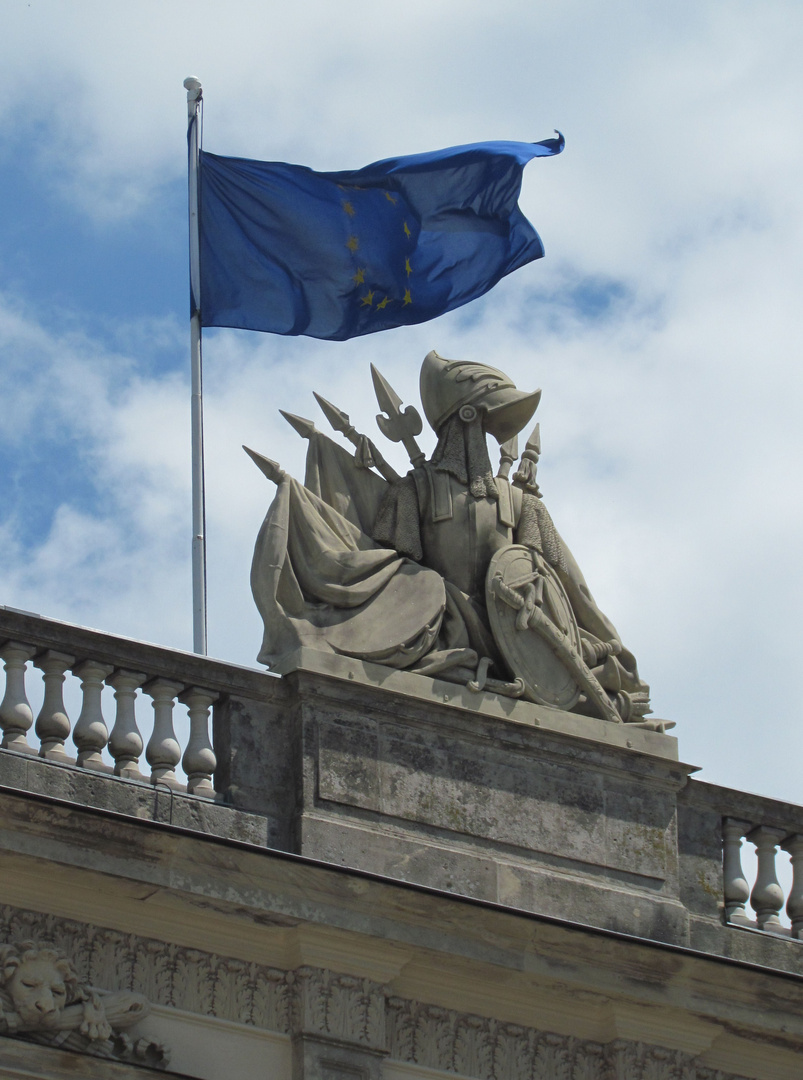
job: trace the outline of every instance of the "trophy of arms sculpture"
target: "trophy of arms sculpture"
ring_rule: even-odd
[[[429,461],[415,440],[424,426],[415,407],[407,407],[374,367],[371,371],[380,408],[377,423],[384,437],[404,445],[413,466],[406,476],[397,475],[368,437],[355,430],[345,412],[315,394],[327,419],[354,447],[353,455],[314,428],[312,421],[282,413],[309,443],[304,486],[286,474],[275,462],[244,448],[279,489],[257,539],[252,568],[252,590],[266,629],[259,661],[271,666],[301,647],[343,655],[468,686],[473,691],[525,698],[541,705],[662,730],[671,725],[649,719],[649,689],[611,622],[596,605],[576,561],[555,527],[536,483],[541,436],[537,425],[510,480],[518,454],[518,437],[538,407],[541,391],[521,392],[503,372],[481,363],[446,360],[432,350],[424,360],[419,381],[423,411],[438,440]],[[486,443],[489,434],[500,444],[500,465],[494,474]]]

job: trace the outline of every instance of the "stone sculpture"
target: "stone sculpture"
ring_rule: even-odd
[[[142,995],[126,992],[102,992],[80,983],[72,963],[66,955],[56,949],[29,941],[0,946],[0,1035],[25,1038],[43,1044],[85,1052],[99,1057],[147,1064],[153,1067],[167,1067],[167,1054],[163,1046],[144,1040],[132,1041],[122,1033],[146,1017],[151,1006]]]
[[[304,486],[286,474],[275,462],[245,448],[278,489],[257,540],[252,568],[252,589],[266,629],[259,660],[271,667],[300,647],[348,656],[469,686],[471,690],[526,698],[542,705],[663,729],[663,722],[648,721],[649,689],[611,622],[598,608],[578,566],[544,506],[536,479],[541,437],[537,426],[510,481],[510,471],[518,456],[517,438],[536,410],[542,391],[521,392],[503,372],[481,363],[446,360],[432,350],[422,364],[420,386],[423,411],[438,440],[429,461],[416,443],[423,424],[415,407],[407,407],[372,366],[382,434],[407,449],[413,467],[405,477],[395,473],[369,438],[357,432],[344,412],[315,394],[330,423],[356,448],[353,455],[316,430],[308,419],[282,414],[309,443]],[[494,475],[485,439],[489,433],[501,444],[500,466]]]

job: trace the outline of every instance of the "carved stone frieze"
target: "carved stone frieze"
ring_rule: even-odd
[[[0,943],[0,1034],[49,1046],[72,1049],[99,1057],[134,1062],[158,1068],[166,1067],[169,1055],[163,1046],[145,1039],[131,1040],[123,1033],[148,1015],[149,1002],[142,995],[124,991],[103,991],[82,983],[69,956],[47,944],[32,940],[25,941]]]
[[[290,989],[286,972],[266,966],[220,957],[207,952],[84,924],[78,921],[0,906],[0,941],[14,942],[34,937],[49,941],[71,958],[79,979],[86,984],[139,993],[152,1003],[286,1033],[290,1031]]]
[[[608,1080],[608,1064],[604,1046],[477,1016],[467,1015],[443,1008],[393,997],[388,1000],[388,1031],[391,1057],[429,1068],[492,1080],[581,1080]]]
[[[423,1067],[486,1080],[744,1080],[734,1075],[696,1066],[693,1056],[678,1051],[621,1040],[605,1045],[458,1012],[397,997],[390,997],[387,1002],[387,1026],[390,1057]]]
[[[452,1010],[392,995],[388,988],[369,979],[309,966],[286,971],[28,911],[0,905],[0,942],[15,945],[33,939],[46,940],[69,961],[77,983],[87,988],[103,987],[120,995],[140,994],[151,1003],[255,1026],[270,1031],[322,1040],[403,1062],[479,1080],[745,1080],[737,1076],[697,1065],[692,1055],[622,1039],[605,1045]],[[139,1051],[118,1031],[117,1055],[133,1061]]]
[[[304,966],[289,974],[288,980],[293,988],[292,1033],[320,1036],[381,1051],[386,1047],[385,1021],[386,990],[382,985],[367,979]]]

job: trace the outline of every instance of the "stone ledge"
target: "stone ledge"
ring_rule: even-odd
[[[306,672],[427,703],[522,725],[671,760],[678,761],[677,738],[631,725],[613,723],[486,692],[476,693],[463,686],[411,672],[391,669],[375,664],[303,648],[283,658],[272,669],[273,673],[284,676]]]
[[[302,824],[302,845],[305,851],[319,860],[350,868],[369,866],[374,873],[411,883],[424,883],[428,887],[553,918],[569,920],[583,926],[600,928],[676,945],[689,945],[689,915],[683,904],[658,888],[638,887],[631,882],[616,881],[602,868],[570,866],[558,870],[552,865],[527,860],[514,853],[507,859],[492,847],[448,846],[439,841],[405,835],[404,830],[369,829],[339,817],[307,816]]]
[[[187,1075],[173,1071],[166,1072],[136,1065],[129,1065],[66,1050],[43,1046],[21,1040],[0,1036],[0,1076],[7,1080],[75,1080],[79,1077],[83,1080],[144,1080],[148,1077],[159,1077],[163,1080],[168,1075],[176,1080],[191,1080]]]
[[[227,839],[241,840],[252,844],[265,845],[267,841],[267,824],[264,817],[185,793],[154,787],[150,783],[113,776],[6,750],[0,750],[0,786],[10,790],[45,796],[74,805],[90,807],[137,819],[160,822]]]

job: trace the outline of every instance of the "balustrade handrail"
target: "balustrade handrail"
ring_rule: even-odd
[[[131,638],[111,634],[76,624],[56,620],[0,605],[0,645],[9,640],[18,640],[36,646],[38,652],[50,649],[71,654],[79,660],[90,659],[119,668],[146,671],[152,677],[161,677],[180,681],[186,685],[200,684],[216,692],[263,698],[277,692],[280,679],[265,670],[243,666]]]
[[[679,796],[679,802],[714,811],[721,820],[729,818],[750,823],[753,827],[763,825],[790,833],[803,832],[803,805],[726,787],[696,777],[684,787]]]

